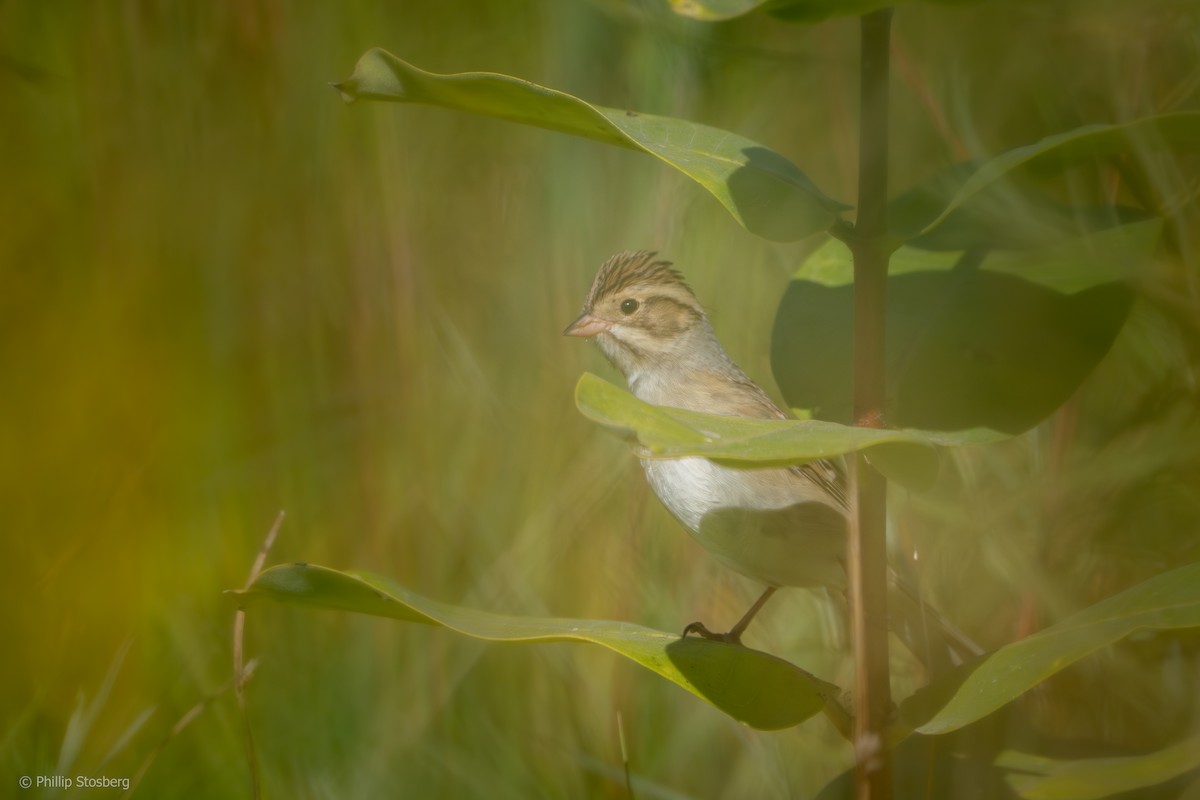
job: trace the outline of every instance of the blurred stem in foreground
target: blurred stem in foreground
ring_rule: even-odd
[[[887,229],[890,30],[892,9],[882,9],[861,17],[860,62],[860,116],[858,214],[855,226],[835,225],[832,233],[848,243],[854,260],[854,414],[857,427],[882,427],[885,395],[885,339],[887,270],[892,246]],[[886,481],[867,461],[861,451],[853,458],[854,505],[848,552],[848,565],[856,673],[855,696],[856,797],[875,800],[891,797],[891,762],[884,738],[891,706],[887,630]]]

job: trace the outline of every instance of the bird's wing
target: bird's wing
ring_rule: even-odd
[[[844,465],[841,458],[817,459],[816,460],[792,467],[791,472],[806,482],[815,485],[831,497],[842,510],[848,510],[847,483]],[[768,419],[793,419],[792,415],[778,406],[759,386],[743,374],[734,378],[746,391],[740,395],[747,408],[742,409],[745,415]]]
[[[841,458],[835,459],[820,459],[792,467],[791,471],[800,478],[817,486],[836,501],[837,505],[844,511],[849,511],[846,486],[847,482]]]

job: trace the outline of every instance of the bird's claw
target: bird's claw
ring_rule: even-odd
[[[689,624],[685,627],[681,638],[686,638],[691,634],[695,634],[701,637],[709,640],[722,642],[735,645],[741,645],[740,635],[733,632],[716,633],[710,630],[701,622],[697,621]]]

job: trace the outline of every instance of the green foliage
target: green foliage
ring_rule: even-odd
[[[760,10],[768,13],[777,18],[793,22],[812,23],[836,16],[855,16],[896,4],[880,0],[668,0],[673,10],[678,14],[709,22],[728,20]],[[946,3],[973,2],[977,0],[934,0]]]
[[[1200,768],[1200,737],[1191,737],[1168,747],[1144,755],[1077,760],[1073,761],[1030,756],[1018,753],[1003,754],[999,760],[1001,765],[1014,771],[1008,776],[1009,783],[1025,800],[1094,800],[1161,784]],[[1199,783],[1193,782],[1179,797],[1192,797]]]
[[[973,170],[960,173],[961,183],[936,215],[922,224],[914,221],[912,211],[901,206],[894,215],[900,222],[896,235],[906,239],[930,233],[946,222],[951,215],[970,204],[981,192],[1020,169],[1043,175],[1063,170],[1081,163],[1129,156],[1148,151],[1160,150],[1200,153],[1200,112],[1178,112],[1148,117],[1122,124],[1102,124],[1090,125],[1046,137],[1037,142],[1011,150],[986,161]]]
[[[826,708],[844,729],[837,688],[782,660],[756,650],[661,632],[630,623],[577,619],[517,617],[445,604],[425,598],[386,578],[353,571],[343,572],[313,565],[277,565],[258,576],[245,592],[237,592],[243,602],[263,599],[312,608],[345,611],[443,627],[470,637],[495,642],[581,642],[601,645],[641,665],[707,701],[735,719],[754,728],[773,730],[794,726]],[[1110,598],[1058,624],[997,650],[922,688],[900,704],[901,736],[909,731],[942,735],[979,721],[1082,658],[1135,632],[1200,627],[1200,564],[1193,564],[1164,574]],[[1199,766],[1194,738],[1150,755],[1129,758],[1056,761],[1009,754],[996,761],[1022,797],[1043,800],[1077,797],[1099,798],[1112,792],[1159,784]]]
[[[1012,220],[993,227],[997,215],[971,203],[1021,167],[1044,173],[1087,161],[1128,155],[1136,145],[1188,150],[1200,143],[1200,114],[1184,112],[1147,118],[1130,124],[1085,126],[1006,153],[974,167],[954,169],[903,195],[894,206],[892,231],[901,239],[924,239],[922,247],[949,237],[973,249],[952,264],[932,258],[920,277],[892,277],[889,295],[889,420],[901,426],[946,430],[986,427],[1017,433],[1032,427],[1065,401],[1104,355],[1128,313],[1132,294],[1115,280],[1103,287],[1097,277],[1124,272],[1148,258],[1157,240],[1152,226],[1068,242],[1043,242],[1043,251],[989,259],[983,270],[976,269],[996,239],[1011,246]],[[497,117],[652,153],[707,188],[746,229],[772,240],[794,240],[831,226],[841,206],[825,196],[786,158],[742,137],[682,120],[593,106],[570,95],[508,76],[480,73],[439,76],[418,69],[378,48],[363,55],[350,78],[334,86],[348,102],[361,98],[433,105]],[[839,264],[838,281],[814,287],[801,274],[781,303],[773,336],[772,365],[788,402],[842,422],[850,420],[852,268],[849,251],[830,242]],[[808,342],[828,338],[815,359],[807,357]],[[1028,285],[1030,275],[1051,289]],[[1069,297],[1061,294],[1063,281],[1073,288]]]
[[[635,436],[642,454],[657,457],[699,456],[751,466],[798,464],[868,449],[881,472],[906,485],[927,486],[935,480],[938,464],[936,448],[990,443],[1006,438],[1004,434],[983,428],[948,432],[901,429],[862,428],[815,420],[766,420],[728,417],[674,408],[652,406],[596,376],[586,373],[576,386],[576,403],[582,413],[593,421]]]
[[[1129,311],[1133,296],[1122,279],[1150,257],[1161,228],[1157,221],[1124,225],[1014,253],[992,253],[994,234],[1011,246],[1012,240],[983,205],[1019,167],[1044,172],[1082,162],[1127,155],[1149,138],[1160,148],[1194,148],[1200,115],[1185,113],[1152,117],[1124,125],[1084,126],[969,167],[959,167],[902,196],[895,206],[893,232],[926,248],[960,241],[966,249],[953,259],[909,247],[889,279],[888,419],[903,425],[965,432],[954,436],[907,430],[869,431],[816,421],[778,422],[732,419],[648,406],[601,380],[586,375],[577,388],[577,405],[591,419],[632,434],[651,457],[697,455],[743,463],[786,464],[876,447],[882,468],[903,464],[899,473],[920,486],[934,483],[930,460],[910,457],[922,447],[1002,439],[989,428],[1018,433],[1038,423],[1065,401],[1107,352]],[[676,120],[594,107],[565,94],[503,76],[483,74],[435,76],[376,49],[362,57],[351,79],[336,86],[344,97],[420,102],[495,116],[651,152],[707,187],[748,230],[771,239],[794,239],[833,223],[838,209],[783,157],[731,135]],[[1153,616],[1162,627],[1196,627],[1200,619],[1161,621],[1162,607],[1138,602],[1148,590],[1143,586],[1101,604],[1056,628],[1005,647],[956,675],[954,684],[934,683],[906,706],[924,733],[947,732],[984,717],[1089,652],[1125,636]],[[838,419],[849,416],[850,311],[854,280],[849,250],[831,242],[803,268],[777,314],[772,356],[777,376],[789,401]],[[712,20],[740,15],[760,4],[674,4],[675,11]],[[804,3],[773,3],[770,9],[797,19],[817,19],[831,10]],[[812,341],[822,341],[821,359],[809,359]],[[1113,610],[1122,612],[1122,626],[1103,616]],[[1098,614],[1107,625],[1079,626]],[[843,13],[868,10],[844,5]]]
[[[1019,168],[1044,171],[1126,154],[1152,136],[1154,146],[1194,148],[1200,115],[1186,113],[1153,117],[1125,125],[1086,126],[1004,154],[974,167],[953,169],[898,199],[892,231],[925,247],[961,242],[966,249],[953,258],[912,247],[902,251],[888,280],[888,417],[893,423],[965,433],[942,436],[941,445],[1002,439],[993,429],[1019,434],[1041,421],[1071,395],[1109,349],[1129,312],[1133,295],[1123,279],[1149,258],[1162,228],[1158,220],[1117,226],[1069,239],[1050,240],[1035,250],[992,253],[994,234],[1011,246],[1013,238],[993,223],[982,202]],[[344,97],[420,102],[495,116],[651,152],[707,187],[748,230],[772,239],[797,238],[834,222],[836,207],[784,158],[748,141],[685,122],[595,107],[564,94],[504,76],[481,74],[435,76],[376,49],[362,57],[351,79],[336,86]],[[910,456],[935,444],[936,435],[912,430],[863,430],[820,421],[777,422],[732,419],[648,406],[599,379],[586,375],[575,392],[578,406],[591,419],[635,435],[645,456],[668,457],[696,455],[742,463],[787,464],[878,447],[880,468],[893,468],[916,485],[932,485],[935,462]],[[955,684],[932,684],[905,707],[924,733],[945,733],[982,718],[1086,654],[1148,624],[1149,615],[1165,628],[1200,626],[1194,614],[1164,622],[1162,606],[1137,602],[1148,590],[1143,586],[1102,603],[1057,627],[1005,647],[955,676]],[[838,420],[849,417],[850,313],[854,282],[849,249],[831,241],[803,267],[777,314],[772,355],[775,372],[789,401]],[[740,15],[758,4],[675,4],[675,11],[711,19]],[[784,12],[800,18],[825,15],[810,4],[790,4]],[[791,180],[782,184],[751,154],[761,152]],[[758,166],[749,189],[741,175]],[[1108,624],[1081,627],[1095,614]],[[1120,625],[1103,615],[1121,611]],[[812,341],[823,343],[812,359]]]
[[[624,656],[702,698],[740,722],[763,731],[793,727],[821,711],[830,692],[836,697],[837,688],[774,656],[751,649],[649,629],[633,623],[577,619],[517,617],[453,606],[427,599],[387,579],[359,572],[340,572],[316,565],[280,565],[261,574],[241,597],[248,599],[265,598],[296,605],[353,612],[445,627],[463,635],[494,642],[543,642],[570,641],[598,644]]]
[[[622,618],[671,632],[693,619],[732,623],[757,590],[695,548],[647,492],[627,447],[581,417],[570,396],[581,373],[606,369],[599,354],[556,336],[577,309],[596,266],[621,248],[656,248],[686,273],[732,356],[766,386],[773,315],[792,275],[839,248],[817,237],[781,247],[745,230],[678,169],[657,169],[643,152],[423,106],[343,108],[326,86],[375,43],[437,73],[484,69],[527,77],[611,109],[636,109],[744,134],[798,165],[825,196],[850,199],[856,183],[856,20],[838,15],[817,26],[782,25],[765,12],[705,26],[656,1],[277,4],[7,3],[0,32],[0,210],[7,224],[0,250],[0,473],[3,678],[0,682],[0,773],[132,776],[153,756],[135,799],[248,796],[244,719],[230,692],[230,605],[220,590],[241,585],[277,508],[289,514],[271,558],[359,566],[461,608],[504,609],[522,617]],[[894,268],[976,247],[991,248],[979,266],[1072,297],[1086,292],[1017,272],[1031,251],[1154,217],[1163,223],[1152,257],[1118,262],[1096,247],[1096,287],[1120,280],[1135,299],[1111,346],[1066,402],[1026,434],[984,446],[944,448],[938,480],[928,491],[892,491],[890,532],[899,566],[914,568],[925,597],[993,653],[1179,565],[1200,561],[1200,442],[1197,157],[1185,140],[1156,141],[1161,122],[1197,113],[1194,2],[1064,2],[897,5],[892,181],[896,236],[913,236],[941,214],[979,168],[1020,146],[1103,122],[1121,130],[1118,157],[1020,166],[989,182],[893,259]],[[285,613],[254,605],[245,644],[259,666],[245,693],[267,797],[582,797],[622,795],[624,738],[635,797],[814,797],[854,760],[853,748],[822,718],[779,732],[757,731],[597,646],[506,646],[355,614]],[[1079,660],[976,724],[945,735],[911,735],[895,751],[915,796],[965,797],[1004,772],[1021,792],[1090,775],[1082,796],[1148,785],[1128,797],[1194,796],[1199,650],[1195,630],[1138,631]],[[825,597],[791,590],[772,600],[746,641],[843,687],[851,684],[841,626]],[[904,698],[928,681],[920,667],[895,651],[892,686]],[[781,171],[780,184],[824,226],[835,214]],[[820,330],[802,358],[817,361],[834,333]],[[984,727],[990,748],[958,747]]]
[[[783,156],[745,137],[688,121],[592,105],[567,94],[512,77],[486,73],[435,75],[416,68],[377,48],[361,56],[350,79],[333,85],[348,102],[359,98],[436,105],[532,125],[649,153],[679,170],[713,194],[741,224],[754,233],[774,241],[793,241],[829,227],[843,206],[822,194],[801,170]]]
[[[879,0],[815,0],[724,0],[668,0],[675,13],[705,21],[722,21],[745,15],[758,10],[763,10],[805,21],[814,21],[833,15],[857,15],[887,5]]]
[[[1019,434],[1040,422],[1072,394],[1108,351],[1126,318],[1134,295],[1125,281],[1150,259],[1161,232],[1161,221],[1149,220],[1073,238],[1035,250],[935,252],[905,246],[893,255],[888,288],[888,420],[894,425],[946,430],[984,427]],[[849,249],[832,239],[806,259],[781,300],[772,341],[772,367],[788,404],[812,409],[822,418],[848,423],[852,416],[851,380],[853,272]]]
[[[901,704],[901,715],[905,724],[922,733],[937,734],[956,730],[985,717],[1085,656],[1138,631],[1169,630],[1200,627],[1200,562],[1169,571],[1101,602],[1031,636],[1008,645],[962,668],[954,675],[938,680]]]

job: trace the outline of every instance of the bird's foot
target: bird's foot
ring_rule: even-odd
[[[735,645],[741,645],[740,632],[731,631],[723,633],[719,633],[711,631],[701,622],[697,621],[691,623],[685,627],[681,638],[686,638],[691,634],[695,634],[703,638],[714,641],[719,641]]]

